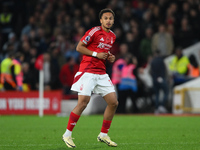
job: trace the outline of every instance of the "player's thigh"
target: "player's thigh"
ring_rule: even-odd
[[[117,107],[118,103],[117,97],[115,92],[110,92],[112,93],[109,93],[103,97],[108,105],[116,105]]]
[[[90,100],[90,96],[84,95],[78,95],[78,105],[87,105],[88,104]]]

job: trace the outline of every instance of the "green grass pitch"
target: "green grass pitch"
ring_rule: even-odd
[[[117,143],[119,147],[110,147],[103,143],[99,143],[96,138],[100,131],[103,117],[102,115],[94,115],[90,116],[82,116],[74,129],[73,134],[74,142],[77,146],[76,150],[148,150],[200,150],[200,120],[199,116],[170,116],[126,115],[116,115],[112,123],[109,133],[111,139]],[[0,116],[0,150],[63,150],[68,148],[62,140],[62,135],[64,132],[68,121],[68,117],[45,116],[41,118],[37,116]]]

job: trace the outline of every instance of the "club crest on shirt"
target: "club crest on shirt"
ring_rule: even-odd
[[[81,92],[83,89],[83,84],[81,84],[80,89]]]
[[[90,40],[90,36],[85,37],[85,40],[88,42]]]

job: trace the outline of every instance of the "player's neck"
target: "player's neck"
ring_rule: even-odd
[[[108,33],[110,30],[111,29],[106,28],[102,25],[101,24],[102,29],[106,32]]]

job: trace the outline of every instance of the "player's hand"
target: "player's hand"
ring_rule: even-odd
[[[101,53],[97,53],[97,57],[96,55],[97,58],[106,60],[108,56],[108,53],[103,52]]]
[[[112,64],[115,60],[115,56],[113,54],[109,53],[108,59]]]

